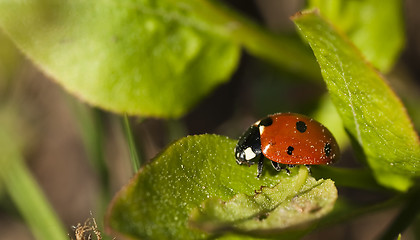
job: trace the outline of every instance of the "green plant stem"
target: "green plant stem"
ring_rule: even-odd
[[[387,229],[382,235],[379,239],[384,240],[390,240],[395,239],[415,220],[418,215],[420,211],[420,186],[416,186],[407,194],[405,196],[407,200],[400,212],[395,218]]]
[[[319,223],[319,227],[327,227],[334,223],[338,223],[350,220],[360,216],[369,214],[387,209],[394,208],[405,203],[402,209],[398,215],[383,234],[378,239],[382,240],[387,239],[396,239],[400,233],[402,233],[406,227],[408,227],[410,223],[414,222],[418,216],[419,211],[420,193],[420,188],[418,187],[406,194],[398,194],[382,202],[366,206],[360,206],[350,203],[343,199],[339,199],[336,204],[334,211]]]
[[[15,156],[15,158],[6,159],[11,163],[4,169],[2,165],[1,174],[2,180],[14,203],[19,210],[35,237],[40,240],[47,239],[53,239],[58,240],[63,239],[67,240],[67,234],[53,210],[48,203],[43,194],[36,181],[30,173],[19,157]]]
[[[46,239],[63,240],[68,240],[66,232],[54,211],[49,204],[38,184],[25,165],[21,153],[21,136],[18,132],[20,125],[16,123],[17,116],[13,114],[2,112],[0,114],[0,145],[2,148],[0,156],[0,180],[4,185],[8,193],[33,233],[36,239],[42,240]]]
[[[332,212],[318,223],[318,229],[330,227],[331,225],[350,221],[364,215],[370,214],[394,207],[401,203],[402,199],[401,195],[397,195],[393,197],[382,202],[377,203],[372,205],[362,206],[347,201],[347,199],[339,198],[336,203]]]
[[[405,203],[402,209],[398,215],[383,234],[377,239],[396,239],[398,235],[404,231],[404,229],[417,220],[420,219],[418,214],[420,209],[419,205],[420,199],[420,188],[418,186],[407,194],[397,194],[386,200],[372,205],[362,206],[353,204],[342,198],[337,201],[334,211],[328,216],[320,221],[319,228],[325,228],[330,226],[335,223],[345,222],[356,218],[360,216],[370,214],[403,205]],[[353,179],[360,177],[356,175]]]
[[[206,20],[219,26],[217,30],[219,33],[227,36],[243,46],[249,53],[255,56],[266,60],[274,64],[284,70],[296,75],[309,79],[320,80],[321,76],[320,69],[312,53],[298,38],[294,39],[283,35],[275,34],[259,26],[245,17],[216,1],[202,0],[183,0],[183,4],[188,5],[196,13]]]
[[[316,178],[329,178],[333,180],[337,185],[342,186],[355,188],[367,190],[385,191],[386,189],[380,186],[375,180],[372,174],[369,170],[365,169],[350,169],[340,168],[328,166],[313,166],[311,169],[312,175]]]
[[[140,169],[141,163],[139,156],[137,152],[137,149],[133,136],[129,121],[128,116],[125,114],[123,118],[123,126],[127,142],[129,147],[131,164],[133,169],[134,174],[135,173]]]

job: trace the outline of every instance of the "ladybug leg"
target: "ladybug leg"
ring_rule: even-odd
[[[237,164],[240,165],[244,164],[246,162],[242,161],[241,161],[237,159],[236,159]]]
[[[259,158],[257,170],[257,177],[258,179],[261,175],[263,170],[264,157],[261,153],[261,156]]]
[[[279,162],[271,161],[271,163],[273,167],[276,171],[280,171],[284,168],[283,165],[278,163]]]
[[[237,159],[236,160],[237,164],[240,165],[245,165],[249,167],[254,164],[256,163],[252,161],[241,161]]]
[[[291,173],[289,168],[292,168],[296,166],[297,165],[291,164],[286,164],[288,165],[284,165],[286,166],[284,167],[288,175],[290,175],[290,173]]]

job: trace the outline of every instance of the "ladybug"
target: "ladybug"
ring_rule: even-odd
[[[336,161],[340,156],[340,151],[337,143],[334,137],[329,130],[320,123],[306,116],[294,113],[277,113],[266,117],[258,121],[248,128],[239,139],[235,149],[236,162],[241,165],[245,165],[250,166],[258,162],[257,177],[262,174],[264,158],[270,160],[275,170],[280,171],[284,169],[289,173],[288,167],[292,167],[296,165],[313,165],[330,164]]]

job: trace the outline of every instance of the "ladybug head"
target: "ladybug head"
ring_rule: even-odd
[[[253,125],[246,131],[243,134],[240,138],[236,146],[235,150],[235,154],[236,160],[238,164],[242,164],[251,165],[255,163],[255,160],[258,160],[258,158],[261,154],[261,145],[260,134],[259,130],[257,126]]]

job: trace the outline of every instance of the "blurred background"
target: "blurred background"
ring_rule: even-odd
[[[1,101],[11,101],[19,107],[18,111],[27,128],[16,131],[25,135],[28,147],[24,153],[24,159],[59,217],[70,232],[72,227],[90,217],[90,212],[95,216],[102,215],[106,205],[102,197],[105,193],[111,196],[127,183],[132,176],[127,142],[122,125],[122,117],[87,106],[68,94],[57,84],[21,54],[0,31],[0,77]],[[292,77],[279,72],[268,64],[243,53],[240,64],[230,81],[216,89],[183,118],[175,120],[129,118],[142,161],[147,162],[174,140],[186,135],[206,133],[214,133],[236,138],[254,121],[270,113],[291,111],[311,115],[323,99],[326,89],[322,82],[297,81]],[[408,0],[404,2],[407,43],[404,51],[395,67],[387,76],[388,81],[404,102],[417,130],[420,129],[420,19],[420,1]],[[295,34],[294,24],[288,18],[304,7],[304,1],[268,0],[230,0],[224,2],[275,32]],[[304,239],[372,239],[385,229],[397,212],[395,208],[359,217],[352,221],[310,234]],[[15,239],[28,240],[34,238],[0,183],[0,239]],[[90,157],[99,154],[86,151],[86,144],[90,144],[87,131],[96,131],[101,134],[103,153],[108,171],[106,191],[101,183],[104,177]],[[347,196],[359,203],[368,203],[378,201],[388,196],[380,194],[375,194],[343,188],[339,188],[339,194]],[[345,149],[344,156],[339,165],[349,167],[359,166],[350,149]],[[402,239],[414,239],[411,228]],[[91,126],[90,130],[85,126]]]

